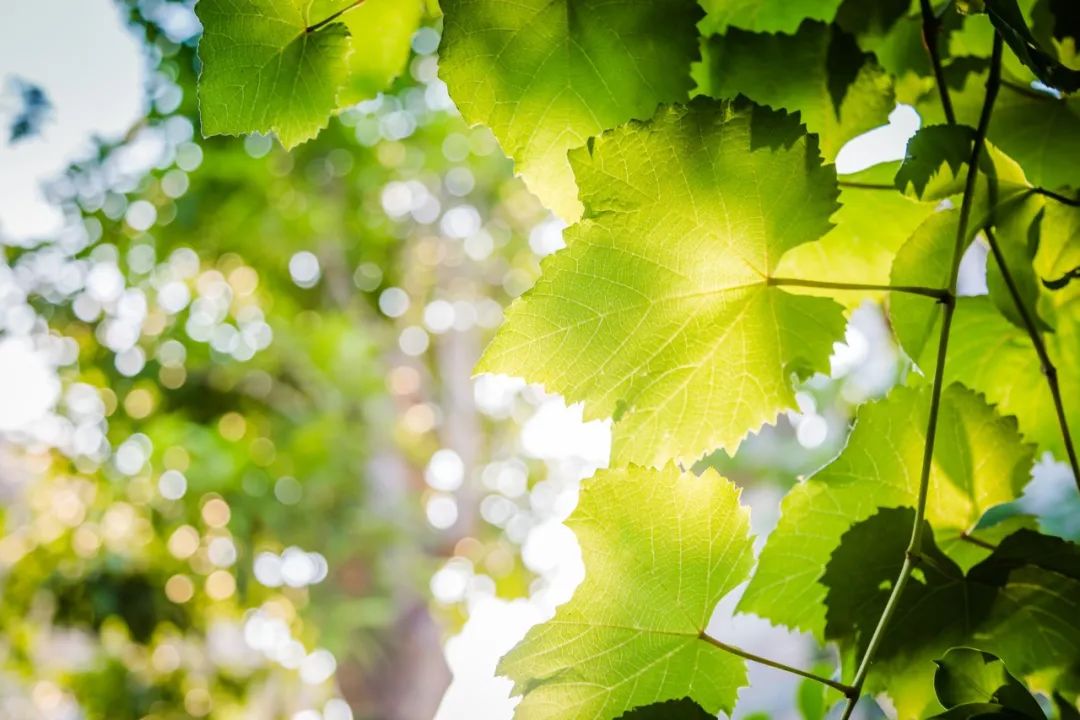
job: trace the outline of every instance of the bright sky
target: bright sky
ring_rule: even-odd
[[[120,14],[113,0],[6,0],[0,13],[0,85],[14,74],[44,88],[53,106],[52,117],[40,135],[9,146],[6,126],[0,136],[0,235],[8,238],[25,239],[45,236],[59,228],[61,215],[46,203],[39,185],[59,173],[73,160],[89,149],[89,139],[95,135],[112,138],[122,135],[143,113],[144,58],[140,42],[123,26]]]

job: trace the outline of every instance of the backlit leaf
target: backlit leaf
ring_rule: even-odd
[[[740,610],[752,612],[777,623],[822,635],[825,628],[827,587],[822,581],[823,569],[846,531],[882,508],[914,505],[918,494],[930,393],[929,386],[918,389],[896,388],[883,400],[862,406],[846,448],[833,462],[791,490],[781,504],[781,519],[763,549],[756,571],[740,603]],[[936,535],[944,541],[974,527],[987,508],[1015,499],[1028,480],[1032,458],[1031,448],[1021,444],[1014,420],[999,417],[982,398],[958,384],[944,390],[940,409],[939,430],[930,477],[927,514]]]
[[[477,371],[519,375],[575,402],[584,400],[589,417],[614,416],[613,462],[660,466],[672,458],[690,463],[718,447],[733,450],[748,432],[774,419],[783,408],[793,407],[792,374],[826,369],[833,342],[844,333],[840,306],[828,299],[793,295],[767,282],[784,251],[819,238],[829,229],[837,191],[833,168],[822,165],[814,143],[789,116],[759,108],[697,99],[687,107],[664,108],[650,123],[633,123],[604,135],[571,156],[586,208],[586,218],[565,233],[568,247],[545,260],[539,283],[508,310],[507,320],[479,362]]]
[[[747,682],[744,660],[701,639],[716,603],[745,579],[753,563],[748,512],[739,505],[739,489],[711,470],[699,477],[670,467],[663,470],[627,469],[601,471],[584,486],[578,507],[568,523],[579,538],[587,575],[571,601],[559,609],[553,619],[530,630],[522,642],[500,661],[498,672],[514,680],[514,693],[525,695],[515,712],[518,720],[597,718],[613,718],[640,706],[688,697],[711,714],[731,711],[738,688]]]
[[[513,3],[482,0],[442,0],[445,22],[439,70],[464,118],[471,123],[483,123],[491,129],[529,187],[545,205],[567,221],[575,221],[582,212],[566,151],[584,144],[587,138],[632,119],[650,118],[659,104],[684,100],[692,86],[688,70],[697,53],[695,25],[702,13],[695,0],[525,0]]]

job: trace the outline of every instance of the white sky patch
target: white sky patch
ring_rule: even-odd
[[[29,340],[22,338],[7,338],[0,341],[0,399],[0,431],[7,432],[20,430],[43,417],[52,410],[60,394],[60,384],[54,369],[43,352],[35,350]]]
[[[143,115],[146,66],[140,41],[123,24],[117,4],[109,0],[35,0],[35,2],[4,2],[3,25],[10,30],[0,44],[0,81],[14,74],[43,87],[53,107],[51,118],[43,127],[40,135],[9,145],[7,129],[0,133],[0,237],[19,240],[43,237],[60,231],[62,214],[46,201],[40,185],[62,172],[71,161],[90,150],[90,137],[118,138]],[[78,59],[67,63],[59,59]]]

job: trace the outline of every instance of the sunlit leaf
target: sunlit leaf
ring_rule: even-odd
[[[642,705],[689,698],[712,714],[731,711],[739,687],[747,682],[744,660],[701,639],[716,603],[745,579],[753,563],[748,512],[739,505],[739,489],[711,470],[699,477],[670,467],[664,470],[624,469],[599,472],[583,489],[577,510],[569,521],[581,545],[587,575],[571,601],[559,609],[553,619],[532,629],[521,643],[500,661],[498,672],[514,680],[514,693],[525,695],[515,712],[519,720],[597,718],[613,718]]]
[[[918,495],[930,394],[929,386],[918,389],[896,388],[883,400],[862,406],[845,450],[833,462],[791,490],[781,503],[781,519],[762,551],[758,566],[739,607],[781,624],[822,635],[825,627],[827,588],[822,579],[824,568],[845,532],[883,507],[913,506]],[[945,389],[941,402],[938,440],[930,475],[927,514],[936,535],[943,540],[953,538],[974,527],[987,508],[1016,498],[1028,480],[1032,457],[1031,447],[1022,445],[1013,420],[998,416],[981,397],[957,384]]]
[[[702,44],[703,62],[694,68],[699,92],[717,98],[729,98],[742,94],[763,105],[798,113],[808,130],[819,135],[822,152],[827,160],[832,160],[848,140],[877,126],[885,125],[895,105],[890,78],[870,57],[859,50],[851,36],[831,26],[816,22],[804,22],[794,35],[755,33],[732,29],[724,35],[709,38]],[[762,62],[761,58],[783,58],[783,62]]]
[[[259,132],[276,134],[284,146],[291,147],[314,137],[327,123],[331,112],[336,109],[338,92],[349,72],[348,58],[351,48],[348,29],[340,22],[333,22],[314,30],[308,29],[321,19],[309,15],[309,0],[201,0],[195,8],[205,28],[198,48],[203,66],[199,87],[202,128],[205,135]]]
[[[491,129],[529,187],[545,205],[568,222],[576,220],[582,212],[566,151],[584,144],[586,139],[629,120],[650,118],[660,103],[683,101],[692,86],[690,64],[697,54],[695,25],[702,13],[695,0],[527,0],[511,3],[482,0],[442,0],[445,20],[439,70],[463,116],[471,123],[483,123]]]
[[[1033,720],[1045,720],[1045,716],[1036,700],[1030,693],[1006,668],[1003,662],[994,655],[977,649],[960,647],[951,649],[941,658],[935,661],[938,666],[935,676],[934,685],[940,702],[947,708],[973,703],[994,703]]]
[[[883,163],[861,172],[839,177],[841,208],[831,217],[836,226],[818,241],[797,246],[783,255],[775,272],[779,277],[888,286],[891,266],[896,253],[916,228],[934,211],[935,203],[918,201],[892,189],[892,182],[899,163]],[[873,290],[837,292],[825,289],[792,288],[793,292],[831,296],[850,310],[867,300],[880,300],[885,293]]]
[[[703,34],[723,33],[729,26],[757,32],[774,32],[793,33],[805,19],[831,21],[835,15],[841,0],[700,0],[707,13],[701,24]]]
[[[698,99],[688,107],[666,108],[650,123],[634,123],[604,135],[571,156],[586,208],[586,218],[566,232],[567,248],[545,260],[539,283],[508,311],[506,321],[476,369],[521,376],[575,402],[584,400],[590,417],[615,416],[613,454],[616,464],[662,465],[671,458],[691,462],[717,447],[734,449],[748,432],[773,419],[784,407],[793,407],[792,373],[826,369],[832,343],[844,333],[840,307],[827,299],[792,295],[766,282],[784,251],[822,236],[828,229],[837,191],[833,168],[822,165],[814,142],[787,116],[759,108],[736,106]]]
[[[932,660],[954,646],[976,646],[1000,657],[1012,671],[1022,676],[1037,672],[1054,674],[1080,660],[1080,630],[1072,619],[1080,609],[1080,546],[1023,529],[1005,539],[996,550],[965,573],[935,547],[931,532],[924,533],[922,553],[927,557],[907,584],[870,676],[869,687],[889,693],[902,716],[923,716],[935,703],[931,689]],[[883,510],[849,532],[830,560],[823,580],[829,588],[827,637],[858,650],[867,643],[902,564],[914,514],[910,508]],[[1043,632],[1024,631],[1034,621]],[[850,582],[856,566],[862,581]]]

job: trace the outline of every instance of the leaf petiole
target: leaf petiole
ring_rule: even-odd
[[[845,283],[792,278],[786,278],[768,277],[766,284],[772,286],[786,286],[843,290],[897,292],[927,296],[938,300],[944,303],[951,304],[954,294],[947,289],[918,286],[903,286],[862,283]]]
[[[859,691],[852,686],[788,665],[778,661],[754,654],[723,642],[703,632],[699,637],[704,641],[724,651],[751,661],[815,681],[837,690],[849,698],[857,697]]]
[[[990,248],[1011,297],[1032,342],[1041,364],[1042,371],[1047,381],[1054,403],[1058,422],[1068,458],[1078,489],[1080,489],[1080,467],[1068,424],[1060,389],[1057,370],[1050,358],[1041,334],[1025,304],[1022,300],[1014,279],[1001,251],[1000,246],[993,232],[987,227],[984,231]]]
[[[315,32],[349,11],[361,5],[366,0],[353,0],[355,1],[333,13],[328,17],[305,28],[305,33],[309,34]]]

